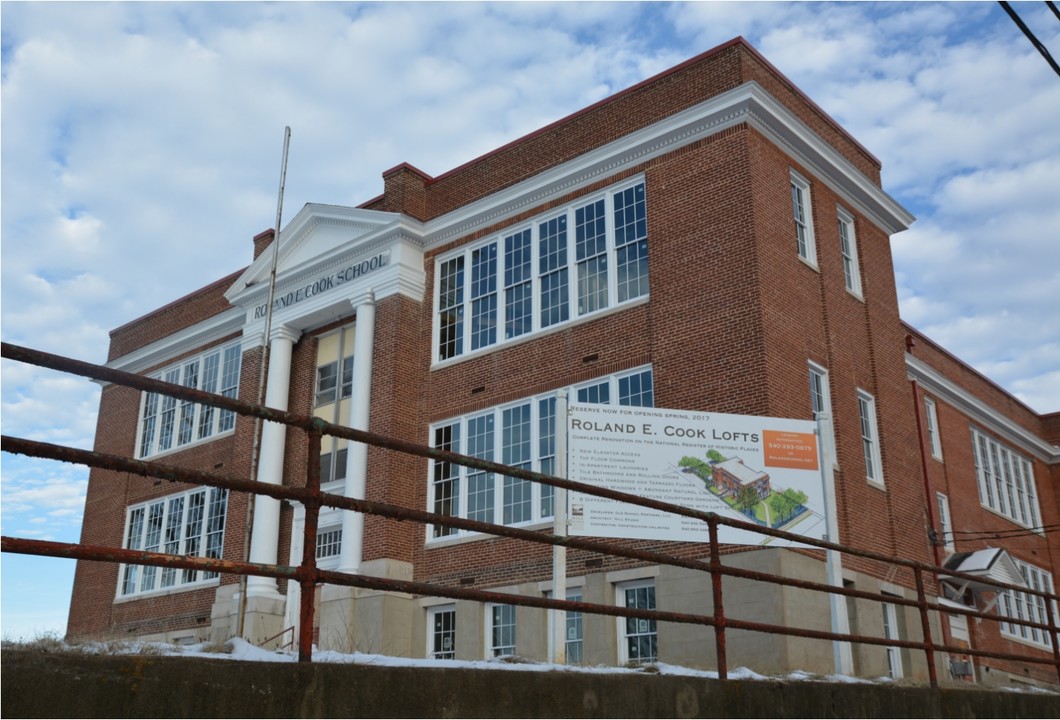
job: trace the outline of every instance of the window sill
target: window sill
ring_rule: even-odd
[[[224,438],[233,436],[235,433],[235,426],[232,429],[184,444],[145,456],[139,456],[135,459],[147,461],[154,461],[158,459],[173,455],[180,452],[198,447]]]
[[[881,481],[871,480],[873,479],[866,478],[868,486],[879,490],[883,492],[887,491],[885,484]]]
[[[820,271],[819,267],[815,260],[811,260],[801,255],[797,254],[797,259],[815,272],[819,273]]]
[[[1004,632],[1000,632],[1000,637],[1007,640],[1029,647],[1046,651],[1050,651],[1052,650],[1051,646],[1045,643],[1036,642],[1032,640]]]
[[[196,583],[177,586],[164,589],[147,592],[115,597],[114,604],[121,604],[141,600],[158,598],[176,594],[217,587],[220,583],[220,578],[216,578],[209,580]]]
[[[857,292],[850,288],[846,287],[847,293],[863,304],[865,301],[864,297],[861,292]]]
[[[431,367],[431,371],[439,370],[494,352],[500,351],[542,338],[561,331],[568,329],[646,304],[650,301],[650,294],[561,323],[508,340],[502,341],[486,347],[467,352],[455,357],[442,360],[433,360]]]
[[[487,533],[478,533],[472,532],[460,535],[451,535],[434,538],[428,537],[425,541],[425,549],[430,550],[438,549],[471,542],[475,542],[490,539],[497,539],[501,537]],[[530,531],[544,530],[552,528],[555,524],[552,519],[527,524],[504,526]]]

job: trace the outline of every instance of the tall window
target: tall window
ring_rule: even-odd
[[[1045,598],[1020,591],[1006,590],[999,597],[998,605],[1000,614],[1016,620],[1048,625],[1049,622]],[[1015,623],[1002,622],[1000,626],[1001,635],[1047,648],[1052,647],[1048,631]],[[1049,572],[1012,558],[1028,587],[1036,591],[1054,594],[1052,577]],[[1055,617],[1060,617],[1055,601],[1052,609]]]
[[[948,552],[955,552],[954,536],[948,499],[946,495],[941,493],[937,493],[937,504],[939,519],[939,532],[940,536],[938,540]]]
[[[344,425],[349,423],[351,399],[353,395],[353,381],[355,325],[351,324],[317,337],[316,378],[314,416],[329,422]],[[338,489],[338,485],[344,482],[347,475],[348,440],[325,436],[321,440],[320,481],[322,485],[333,491]]]
[[[942,449],[938,421],[936,404],[933,399],[924,397],[924,403],[926,418],[926,424],[931,454],[936,460],[942,460]]]
[[[467,246],[440,260],[437,267],[436,325],[438,361],[495,345],[648,295],[648,270],[645,183],[641,181],[602,193],[589,201],[573,205],[481,243]]]
[[[233,412],[193,403],[154,393],[144,393],[139,426],[137,457],[146,457],[203,440],[233,430],[236,416]],[[155,379],[232,398],[237,397],[241,359],[240,345],[236,343],[222,348],[213,349],[199,356],[184,360],[178,365],[151,375]]]
[[[428,624],[429,632],[428,649],[429,657],[433,659],[455,659],[456,612],[454,604],[428,608]]]
[[[809,183],[792,170],[790,177],[790,182],[793,210],[794,224],[798,255],[809,263],[816,265],[816,253]]]
[[[818,419],[820,413],[832,413],[831,407],[830,390],[827,370],[811,361],[809,365],[809,384],[812,414],[814,419]],[[830,447],[835,448],[834,435],[834,420],[828,425],[829,433]]]
[[[845,285],[848,290],[859,297],[862,293],[861,289],[860,272],[854,220],[853,215],[839,207],[838,214],[838,228],[840,240],[840,247],[844,271]]]
[[[566,615],[566,660],[568,664],[579,664],[583,662],[584,627],[583,622],[583,613],[579,611],[567,610]],[[567,601],[579,602],[583,600],[582,590],[578,589],[567,592]]]
[[[489,656],[496,657],[515,654],[516,630],[516,605],[490,605],[489,609],[490,625],[490,637]]]
[[[579,664],[583,662],[584,625],[583,618],[583,613],[579,611],[568,610],[564,613],[566,618],[564,635],[565,649],[565,656],[567,664]],[[583,602],[582,588],[573,588],[567,590],[566,599],[572,602]],[[548,615],[548,637],[552,643],[554,625],[553,624],[554,613],[550,611]],[[545,597],[553,597],[552,591],[545,591]]]
[[[882,603],[882,613],[884,638],[890,640],[896,640],[900,639],[896,606],[890,603]],[[903,668],[900,647],[885,646],[888,671],[888,676],[893,679],[899,679],[903,677]]]
[[[227,489],[210,488],[194,490],[165,497],[128,507],[123,548],[176,555],[218,558],[222,557],[227,503]],[[119,596],[131,596],[186,586],[198,585],[216,579],[219,573],[197,570],[129,565],[121,565]]]
[[[884,481],[874,398],[869,394],[858,389],[857,398],[867,480],[871,482],[882,485]]]
[[[974,427],[971,431],[980,499],[981,504],[1023,526],[1034,529],[1040,526],[1040,516],[1032,465],[1028,460]]]
[[[631,618],[619,618],[622,643],[620,658],[621,662],[640,663],[648,663],[657,661],[657,628],[655,619]],[[621,584],[618,588],[620,604],[625,607],[647,610],[655,610],[655,588],[653,580]]]
[[[555,469],[555,439],[556,435],[555,394],[551,393],[436,424],[431,431],[431,443],[433,447],[551,475]],[[428,506],[433,512],[497,524],[516,525],[542,521],[553,517],[553,488],[533,482],[467,468],[445,461],[431,461]],[[580,402],[608,404],[616,400],[619,405],[652,407],[654,403],[651,368],[640,368],[633,371],[606,377],[576,387],[574,397]],[[434,538],[461,534],[456,527],[431,526],[430,536]]]

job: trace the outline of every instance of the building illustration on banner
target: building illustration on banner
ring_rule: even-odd
[[[743,39],[737,38],[436,177],[405,163],[382,172],[382,194],[353,206],[307,203],[286,225],[244,240],[250,265],[111,331],[107,367],[256,403],[263,376],[266,406],[523,470],[573,479],[714,514],[741,527],[722,526],[718,557],[727,568],[864,591],[830,613],[814,590],[725,577],[726,617],[763,624],[793,619],[804,630],[830,632],[833,617],[847,616],[852,634],[916,641],[923,634],[914,576],[873,560],[843,564],[767,535],[777,530],[933,566],[988,557],[975,584],[931,583],[930,600],[950,609],[995,607],[1007,622],[962,623],[960,612],[933,612],[930,633],[943,646],[1003,653],[1014,647],[1051,663],[1046,608],[1027,593],[1054,589],[1060,477],[1060,414],[1038,415],[900,318],[890,240],[915,219],[882,186],[880,161]],[[314,557],[322,570],[535,598],[558,596],[601,605],[702,615],[714,606],[706,522],[566,490],[508,475],[326,437],[313,458],[302,435],[266,421],[255,464],[256,426],[248,417],[104,383],[93,450],[285,486],[304,486],[308,463],[317,463],[324,492],[436,514],[428,525],[328,508],[319,518]],[[298,583],[269,577],[240,578],[231,573],[178,571],[79,561],[68,623],[69,636],[222,643],[237,633],[272,645],[300,630]],[[302,557],[308,521],[300,503],[146,479],[114,470],[90,471],[81,542],[133,550],[296,566]],[[558,645],[543,608],[326,584],[316,588],[314,636],[320,648],[426,658],[553,657]],[[656,662],[716,669],[712,627],[572,612],[566,616],[566,659],[593,665]],[[762,673],[835,672],[832,644],[808,637],[737,632],[728,636],[728,664]],[[563,573],[556,572],[551,547],[467,530],[477,521],[544,535],[561,532],[566,509],[567,533],[683,559],[684,566],[570,548]],[[939,676],[995,684],[1056,682],[1047,665],[938,652]],[[927,659],[903,645],[856,644],[851,672],[867,677],[928,677]],[[741,278],[737,283],[693,282],[706,277]]]

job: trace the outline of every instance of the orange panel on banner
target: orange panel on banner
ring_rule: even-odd
[[[817,470],[819,466],[817,442],[816,436],[812,434],[787,431],[780,431],[764,429],[763,434],[765,465],[769,467],[776,467],[809,470]]]

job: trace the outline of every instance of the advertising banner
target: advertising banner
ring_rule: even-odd
[[[815,421],[648,408],[571,403],[568,414],[568,477],[572,480],[654,499],[817,539],[825,538],[826,524]],[[710,540],[706,522],[581,493],[568,494],[568,534],[596,537],[701,542]],[[719,526],[719,540],[724,543],[787,546],[794,544],[741,529]]]

